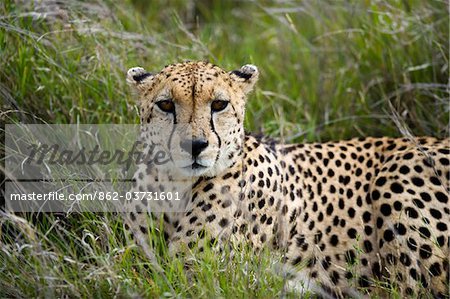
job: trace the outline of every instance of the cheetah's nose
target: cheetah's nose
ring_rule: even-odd
[[[201,139],[196,139],[192,140],[188,139],[189,140],[184,140],[180,142],[180,147],[189,153],[194,157],[196,157],[209,145],[208,141]]]

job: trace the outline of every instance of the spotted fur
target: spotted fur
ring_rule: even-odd
[[[440,140],[430,137],[410,139],[380,138],[365,138],[334,142],[303,144],[280,144],[244,134],[243,125],[246,96],[251,90],[258,77],[257,67],[247,65],[236,71],[227,72],[207,62],[187,62],[168,66],[154,76],[141,68],[130,69],[127,80],[136,90],[140,99],[141,122],[155,128],[188,122],[193,128],[193,138],[200,139],[208,144],[193,161],[197,161],[205,167],[184,171],[192,191],[186,211],[182,213],[158,214],[153,217],[164,219],[164,230],[170,250],[174,254],[195,246],[201,251],[208,243],[221,247],[232,242],[250,244],[256,251],[266,246],[286,252],[286,264],[299,270],[303,275],[334,296],[347,296],[354,288],[363,293],[372,291],[377,283],[385,283],[406,295],[431,293],[437,296],[449,296],[449,227],[450,223],[449,182],[450,178],[449,159],[450,152],[449,139]],[[136,189],[149,190],[154,184],[145,165],[136,174]],[[147,234],[145,219],[135,216],[146,207],[138,207],[132,214],[130,225]],[[163,98],[175,102],[175,113],[160,112],[155,103]],[[230,102],[221,112],[212,112],[211,102],[218,99]]]

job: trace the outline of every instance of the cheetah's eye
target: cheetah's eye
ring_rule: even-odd
[[[213,112],[218,112],[224,110],[227,106],[229,102],[228,101],[220,100],[214,100],[211,104],[211,108]]]
[[[173,101],[169,100],[161,100],[163,101],[159,101],[155,104],[163,111],[169,113],[174,113],[175,111],[175,105]]]

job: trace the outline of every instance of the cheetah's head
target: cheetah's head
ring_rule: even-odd
[[[177,152],[179,157],[177,167],[184,176],[215,176],[234,164],[242,148],[244,133],[243,126],[246,96],[252,89],[258,78],[258,69],[252,65],[245,65],[238,70],[227,72],[216,66],[206,62],[186,62],[167,66],[157,74],[150,73],[139,67],[131,68],[127,75],[127,82],[138,92],[140,109],[140,121],[148,127],[147,135],[154,139],[156,135],[164,141],[171,152]],[[182,127],[189,128],[189,133],[179,133]]]

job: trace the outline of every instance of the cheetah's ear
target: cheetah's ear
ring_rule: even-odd
[[[142,90],[148,85],[144,83],[148,83],[153,80],[154,76],[152,73],[147,72],[144,68],[140,67],[132,67],[134,68],[130,68],[127,72],[127,76],[126,80],[129,85],[137,89],[138,90]]]
[[[239,85],[245,94],[251,92],[254,86],[257,81],[259,76],[259,72],[257,67],[253,65],[249,64],[243,66],[238,70],[236,70],[229,72],[231,79]]]

